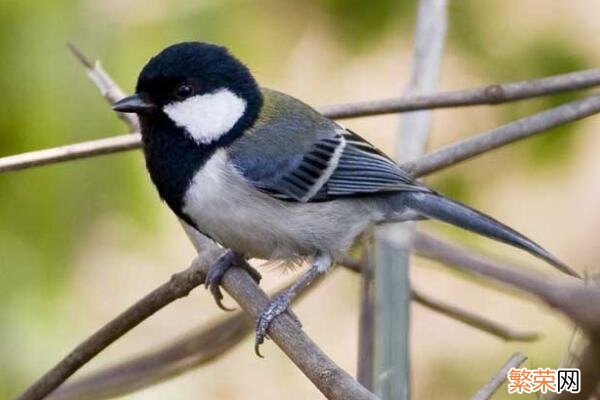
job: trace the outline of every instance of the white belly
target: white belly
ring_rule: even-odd
[[[340,200],[328,202],[312,203],[285,202],[258,191],[245,182],[239,173],[227,163],[227,156],[225,150],[218,150],[197,174],[185,195],[183,210],[197,225],[200,230],[206,233],[224,246],[249,256],[266,259],[285,259],[312,256],[319,252],[339,256],[350,247],[354,239],[378,218],[374,213],[368,202]]]

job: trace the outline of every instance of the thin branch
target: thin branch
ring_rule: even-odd
[[[16,400],[39,400],[50,393],[82,366],[113,342],[151,315],[177,299],[185,296],[194,288],[203,283],[206,271],[222,251],[215,248],[209,248],[187,269],[174,275],[169,282],[162,285],[143,298],[79,345],[67,356],[22,394]],[[322,352],[289,315],[285,314],[274,321],[270,328],[269,335],[273,340],[328,399],[363,399],[376,400],[375,396],[363,387]],[[268,297],[242,268],[231,268],[224,277],[223,287],[240,305],[253,321],[268,304]]]
[[[414,247],[417,253],[421,256],[433,259],[460,269],[483,276],[516,288],[529,294],[536,296],[548,305],[560,311],[588,333],[594,334],[600,332],[600,290],[596,287],[585,287],[580,280],[564,275],[559,279],[553,280],[543,279],[474,254],[470,251],[449,243],[418,232],[415,236]]]
[[[38,400],[43,398],[51,392],[75,372],[109,345],[156,312],[177,299],[184,297],[194,288],[204,282],[205,273],[208,265],[202,264],[198,261],[182,272],[173,275],[169,281],[158,287],[122,313],[80,344],[55,366],[47,372],[21,395],[16,400]]]
[[[490,399],[493,395],[507,379],[507,373],[513,368],[517,368],[524,363],[527,359],[527,357],[521,353],[515,353],[502,368],[498,371],[496,375],[492,377],[490,381],[477,392],[472,398],[472,400],[485,400]]]
[[[199,328],[180,339],[161,348],[90,374],[74,382],[61,387],[47,397],[48,400],[98,400],[119,397],[148,387],[172,378],[205,364],[226,353],[254,330],[255,322],[243,312],[238,311],[206,327]]]
[[[600,85],[600,69],[591,69],[583,71],[554,76],[546,78],[510,83],[492,85],[473,89],[408,96],[383,100],[357,102],[320,107],[320,111],[332,118],[338,119],[371,116],[392,113],[429,109],[445,108],[480,105],[494,105],[542,96],[551,95],[564,92],[584,89]]]
[[[501,323],[459,307],[455,306],[434,298],[419,291],[413,288],[412,293],[413,300],[431,310],[439,313],[469,326],[485,332],[507,341],[516,341],[525,342],[538,340],[540,336],[539,332],[531,331],[523,331],[512,328]]]
[[[536,331],[524,331],[507,326],[499,322],[460,307],[449,304],[441,300],[436,299],[425,293],[413,287],[411,291],[412,300],[430,310],[441,314],[454,320],[507,341],[515,341],[526,342],[538,340],[541,334]],[[363,264],[347,257],[342,262],[340,265],[351,271],[359,273],[366,268]],[[418,254],[422,249],[420,240],[413,245]]]
[[[497,148],[551,129],[555,127],[593,115],[600,112],[600,95],[594,95],[581,100],[571,102],[519,120],[467,139],[449,146],[419,159],[402,165],[405,170],[416,176],[421,176],[429,174]]]
[[[589,116],[600,111],[598,97],[589,98],[554,108],[527,118],[538,118],[542,115],[553,123],[541,124],[531,127],[522,126],[524,119],[489,132],[495,134],[484,143],[479,140],[472,142],[468,140],[445,149],[441,155],[437,152],[404,166],[408,170],[418,175],[423,175],[440,169],[480,154],[488,150],[510,143],[515,140],[524,138],[540,132],[540,129],[548,129]],[[136,149],[141,147],[141,138],[136,132],[136,136],[127,135],[95,140],[69,145],[61,146],[45,150],[35,151],[0,158],[0,173],[21,170],[33,167],[107,154]],[[355,116],[359,116],[359,110],[380,109],[382,113],[396,112],[384,104],[376,105],[377,102],[369,102],[368,105],[356,106]],[[576,89],[582,88],[582,82],[589,81],[570,78]],[[571,115],[564,115],[567,107],[574,107],[580,109]],[[580,72],[582,74],[595,76],[598,70]],[[336,114],[329,112],[324,108],[325,115],[335,119]],[[350,108],[352,104],[340,106],[340,109]],[[596,78],[590,80],[594,85],[598,84]],[[536,81],[530,81],[533,87],[537,87]],[[363,115],[375,115],[371,112]],[[510,131],[511,135],[507,135],[506,131]],[[477,90],[484,91],[487,89],[483,88]],[[431,108],[426,105],[423,109]],[[572,76],[580,73],[568,74]]]
[[[19,397],[20,400],[37,400],[52,391],[79,368],[110,344],[146,318],[176,299],[184,296],[203,281],[205,272],[210,262],[222,251],[203,236],[192,241],[200,251],[205,243],[211,243],[203,254],[202,259],[183,272],[174,275],[168,283],[163,284],[82,343],[64,359]],[[374,395],[362,387],[345,372],[341,370],[304,334],[291,317],[284,315],[274,322],[269,335],[329,399],[356,398],[375,399]],[[546,289],[562,289],[556,285],[550,288],[544,287],[536,280],[517,278],[511,278],[496,271],[491,273],[487,271],[489,276],[528,290],[541,297],[549,304],[562,310],[587,329],[600,326],[597,310],[590,306],[584,306],[579,313],[571,310],[582,303],[582,299],[587,300],[589,305],[598,305],[596,292],[574,293],[572,289],[579,289],[579,287],[569,287],[568,291],[561,291],[553,298],[544,296]],[[267,297],[247,274],[243,270],[235,268],[227,272],[223,283],[224,287],[252,317],[256,317],[268,302]],[[65,160],[106,153],[137,147],[139,142],[128,140],[116,147],[109,146],[104,142],[99,153],[95,147],[97,142],[76,145],[85,149],[69,147],[61,149],[62,154],[45,154],[57,160]],[[0,171],[47,163],[44,157],[25,157],[25,161],[12,159],[7,165],[6,159],[0,159]],[[562,308],[555,303],[566,298],[567,305]],[[105,140],[124,139],[120,137]]]
[[[107,138],[94,140],[73,144],[19,154],[0,158],[0,173],[22,170],[34,167],[43,166],[62,162],[115,153],[141,148],[141,137],[139,133],[130,134]]]
[[[67,43],[67,46],[71,52],[86,70],[88,76],[99,90],[104,98],[111,104],[112,104],[126,96],[120,88],[105,71],[98,60],[93,61],[86,57],[80,49],[71,43]],[[138,119],[136,115],[128,113],[117,113],[118,117],[129,127],[130,132],[137,132],[140,128]]]
[[[181,338],[163,347],[92,373],[58,389],[48,396],[48,400],[98,400],[122,396],[146,388],[202,366],[225,354],[248,335],[254,331],[255,321],[243,312],[236,312],[209,325],[195,330]],[[508,341],[529,341],[538,337],[539,333],[519,331],[470,312],[435,299],[413,288],[412,297],[414,301],[436,312]],[[354,272],[360,272],[363,265],[369,265],[365,262],[358,262],[349,258],[341,265]],[[365,380],[358,379],[360,383],[369,389],[369,380],[373,376],[365,376]],[[315,284],[301,294],[302,298],[316,286]]]
[[[92,373],[72,383],[60,387],[48,397],[48,400],[97,400],[122,396],[151,386],[177,376],[206,364],[225,354],[246,337],[254,331],[256,321],[243,312],[237,311],[224,318],[220,318],[206,327],[197,328],[183,337],[161,348],[153,350],[128,360]],[[310,286],[307,290],[303,292],[294,300],[298,301],[316,288],[318,284]],[[280,293],[290,285],[286,285],[283,289],[276,291],[274,295]]]
[[[321,351],[316,345],[302,330],[294,319],[288,314],[283,314],[273,321],[269,331],[269,336],[328,399],[376,399],[375,395],[368,391],[347,373],[335,365],[332,360]],[[252,318],[256,319],[269,303],[269,299],[252,278],[243,270],[239,268],[229,269],[223,280],[222,286]]]

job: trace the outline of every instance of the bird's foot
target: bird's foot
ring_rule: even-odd
[[[263,357],[260,352],[260,345],[263,344],[271,324],[277,317],[287,311],[300,328],[302,325],[298,318],[289,308],[294,297],[293,293],[286,291],[275,297],[261,313],[258,318],[256,327],[255,346],[255,351],[256,355],[262,358]]]
[[[246,262],[241,255],[231,250],[228,250],[215,261],[209,269],[204,282],[206,288],[209,289],[217,305],[222,309],[226,311],[232,311],[235,309],[224,306],[222,302],[223,298],[222,292],[220,288],[221,282],[226,272],[232,267],[240,267],[247,271],[252,278],[259,284],[262,275]]]

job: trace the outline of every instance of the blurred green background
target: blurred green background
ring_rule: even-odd
[[[412,36],[416,10],[416,1],[309,0],[302,2],[222,0],[69,0],[29,1],[1,0],[0,5],[0,156],[124,133],[127,129],[118,121],[64,45],[71,40],[92,57],[100,58],[106,70],[129,92],[133,87],[139,70],[148,58],[170,43],[198,39],[227,46],[252,69],[262,84],[284,90],[315,105],[399,96],[410,77]],[[83,338],[190,261],[193,253],[175,220],[160,203],[146,175],[139,151],[0,175],[0,399],[14,397]],[[484,210],[523,231],[581,270],[594,264],[600,250],[593,239],[600,226],[597,177],[600,169],[594,150],[599,145],[597,116],[490,154],[430,178],[430,184],[447,194]],[[596,0],[451,0],[450,23],[441,87],[447,90],[498,82],[527,79],[594,67],[600,59],[600,2]],[[529,345],[506,344],[415,306],[413,332],[415,398],[462,398],[473,393],[515,349],[530,355],[530,366],[556,367],[567,344],[570,326],[543,307],[419,260],[413,275],[415,286],[519,327],[537,327],[545,332],[544,341]],[[273,345],[269,347],[266,360],[256,360],[247,341],[234,352],[211,366],[127,398],[205,398],[280,398],[284,396],[319,398],[318,393]],[[311,335],[347,370],[355,371],[358,294],[358,279],[341,270],[297,309]],[[204,291],[198,291],[143,324],[91,364],[92,369],[162,343],[219,314]],[[575,98],[573,93],[510,105],[439,111],[435,113],[433,148]],[[391,152],[398,119],[397,115],[344,122],[383,148]],[[544,267],[519,253],[465,233],[428,223],[426,229],[442,230],[458,240],[531,265],[541,271]],[[290,277],[279,272],[266,270],[267,288]]]

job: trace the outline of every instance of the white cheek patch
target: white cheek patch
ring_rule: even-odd
[[[188,134],[199,144],[208,144],[217,139],[229,131],[244,114],[246,107],[246,101],[227,89],[223,88],[209,94],[193,96],[183,101],[171,103],[163,107],[163,110],[177,126],[185,128]]]

